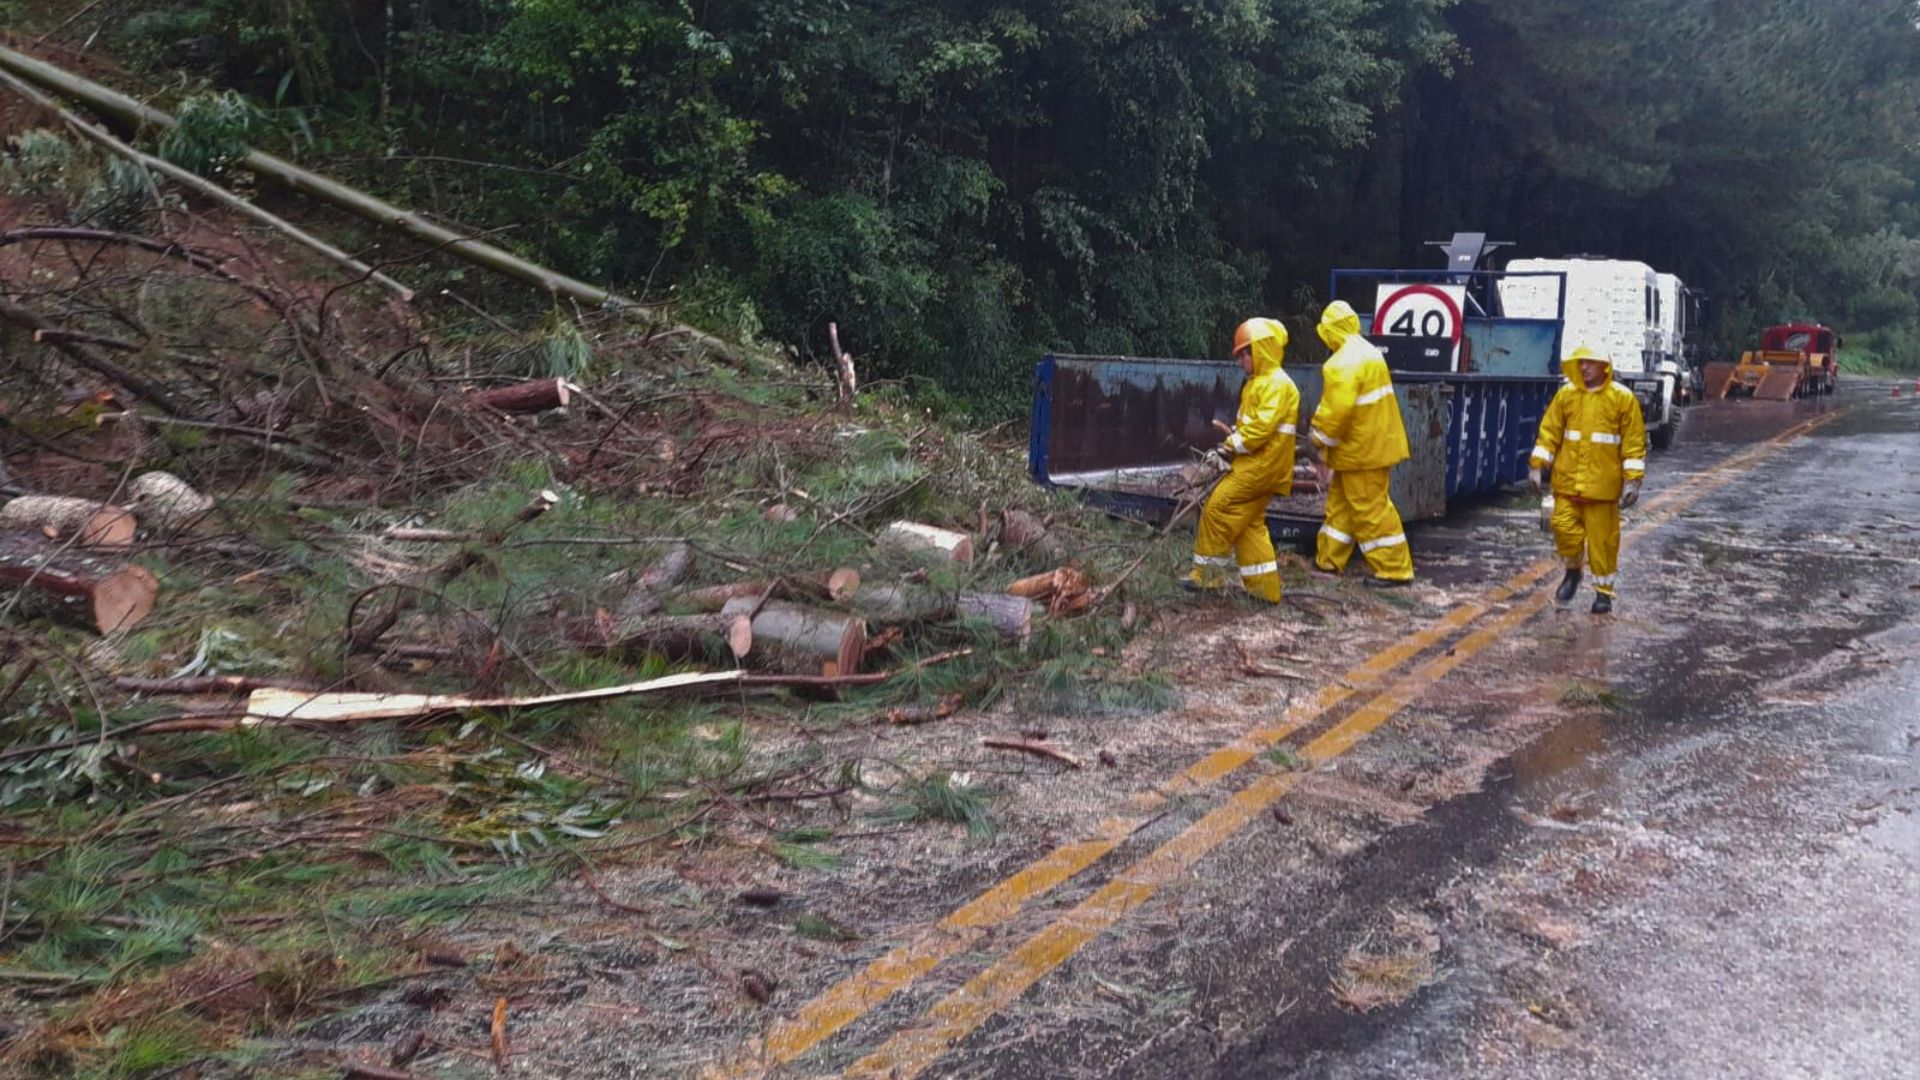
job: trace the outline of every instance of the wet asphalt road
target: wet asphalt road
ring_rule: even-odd
[[[1836,400],[1715,403],[1690,413],[1678,445],[1650,462],[1649,494],[1705,492],[1673,516],[1634,511],[1655,526],[1628,545],[1615,618],[1551,608],[1503,634],[1345,757],[1313,770],[1289,797],[944,1055],[926,1075],[949,1077],[1455,1078],[1920,1077],[1920,606],[1920,400],[1856,380]],[[1529,510],[1507,501],[1411,530],[1424,576],[1464,595],[1490,587],[1548,550]],[[1830,421],[1729,482],[1724,464],[1809,418]],[[1164,842],[1204,805],[1139,834],[1142,845]],[[1403,991],[1369,996],[1408,972]]]
[[[1693,412],[1674,452],[1654,457],[1652,488],[1684,483],[1717,460],[1820,410],[1839,409],[1839,418],[1643,540],[1624,558],[1621,617],[1592,621],[1582,610],[1549,613],[1535,629],[1555,663],[1605,688],[1607,709],[1582,711],[1500,764],[1484,790],[1435,808],[1425,825],[1385,842],[1372,871],[1349,878],[1343,908],[1357,913],[1396,907],[1425,913],[1436,931],[1440,977],[1405,1002],[1360,1015],[1317,993],[1276,1000],[1274,1020],[1242,1036],[1136,1062],[1112,1074],[1253,1077],[1920,1077],[1920,617],[1920,402],[1856,383],[1837,402],[1716,404]],[[1338,916],[1301,932],[1341,938]],[[1442,528],[1471,534],[1471,520]]]

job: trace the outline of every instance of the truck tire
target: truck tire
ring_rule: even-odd
[[[1657,427],[1649,433],[1650,442],[1653,449],[1663,451],[1668,450],[1672,445],[1677,433],[1678,424],[1677,420],[1672,420]]]

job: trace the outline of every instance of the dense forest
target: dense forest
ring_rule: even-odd
[[[1589,252],[1643,259],[1707,291],[1709,348],[1735,349],[1768,320],[1809,316],[1841,328],[1859,362],[1920,364],[1920,42],[1913,0],[1070,0],[1021,5],[953,0],[208,0],[127,6],[99,23],[96,47],[166,83],[192,114],[247,128],[248,139],[479,228],[552,266],[678,306],[682,317],[729,335],[823,353],[830,320],[877,375],[922,376],[992,413],[1019,407],[1029,363],[1046,349],[1213,356],[1233,322],[1257,311],[1296,320],[1315,308],[1332,266],[1432,264],[1421,243],[1467,227],[1515,241],[1518,256]]]

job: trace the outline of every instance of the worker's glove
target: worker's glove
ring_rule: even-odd
[[[1204,465],[1209,469],[1215,472],[1224,472],[1230,469],[1231,462],[1227,454],[1221,449],[1217,447],[1208,451],[1203,460]]]
[[[1628,481],[1618,502],[1621,509],[1629,508],[1637,503],[1641,489],[1641,480]]]
[[[1527,482],[1529,492],[1534,495],[1540,495],[1543,489],[1543,475],[1541,469],[1533,468],[1529,470]]]

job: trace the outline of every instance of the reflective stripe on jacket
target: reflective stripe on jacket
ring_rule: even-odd
[[[1383,354],[1359,333],[1359,319],[1350,306],[1337,300],[1324,311],[1318,334],[1333,352],[1323,368],[1322,396],[1312,419],[1312,438],[1320,446],[1330,469],[1345,471],[1390,467],[1409,458],[1409,448],[1400,410]]]
[[[1252,341],[1253,374],[1242,387],[1235,429],[1226,439],[1222,447],[1233,455],[1232,472],[1273,493],[1284,495],[1291,491],[1300,400],[1298,389],[1282,369],[1285,347],[1282,338],[1268,337]]]
[[[1613,501],[1619,499],[1625,483],[1644,478],[1647,448],[1641,405],[1632,392],[1614,381],[1612,363],[1606,360],[1606,377],[1598,388],[1584,387],[1577,359],[1570,358],[1562,364],[1568,382],[1555,395],[1542,418],[1531,462],[1535,468],[1552,466],[1552,489],[1556,495],[1587,501]]]

